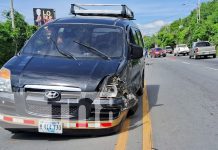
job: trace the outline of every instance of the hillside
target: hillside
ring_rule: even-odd
[[[204,40],[209,41],[218,46],[218,0],[213,0],[213,1],[202,3],[201,8],[201,19],[200,23],[197,23],[196,18],[197,13],[196,10],[193,10],[190,15],[183,19],[180,19],[175,21],[171,24],[167,26],[164,26],[157,34],[152,37],[145,37],[146,47],[149,48],[154,47],[155,43],[162,47],[169,45],[173,47],[177,44],[180,43],[185,43],[191,46],[192,42],[199,40]]]

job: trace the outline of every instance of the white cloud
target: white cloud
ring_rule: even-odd
[[[141,30],[143,35],[144,35],[150,36],[158,32],[161,28],[162,27],[170,23],[168,22],[166,22],[162,20],[156,20],[156,21],[145,24],[138,24],[138,25]]]

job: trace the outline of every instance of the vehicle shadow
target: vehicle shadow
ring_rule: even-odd
[[[128,129],[128,131],[136,129],[142,126],[143,125],[142,118],[147,115],[147,113],[149,113],[153,107],[160,107],[164,105],[162,104],[157,104],[158,99],[158,95],[160,86],[158,85],[149,85],[145,86],[147,87],[147,93],[149,106],[149,110],[146,114],[143,114],[143,109],[142,107],[143,103],[142,105],[143,100],[146,100],[142,98],[144,97],[139,97],[139,107],[137,112],[134,116],[130,117],[131,121],[130,126]]]
[[[30,133],[16,133],[18,134],[13,134],[11,138],[13,139],[20,140],[39,140],[58,141],[63,141],[75,139],[84,139],[99,138],[103,137],[116,135],[116,133],[103,136],[95,136],[97,135],[89,136],[78,136],[72,135],[74,136],[66,135],[55,135],[55,134],[51,136],[51,134]],[[123,132],[134,130],[142,126],[143,124],[142,120],[143,116],[147,115],[148,114],[143,114],[143,110],[142,105],[144,98],[143,100],[143,96],[141,96],[140,98],[139,96],[139,101],[138,110],[135,115],[129,117],[131,121],[130,124],[129,128],[125,129],[125,130],[120,131]],[[149,113],[153,107],[159,107],[163,105],[164,104],[157,104],[158,99],[158,95],[160,86],[158,85],[147,85],[147,92],[149,107],[149,112],[146,113]]]

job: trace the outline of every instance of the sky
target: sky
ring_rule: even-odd
[[[70,4],[76,3],[81,4],[86,4],[84,3],[91,4],[125,4],[134,11],[135,15],[135,21],[141,29],[144,36],[145,35],[150,36],[154,34],[159,31],[162,26],[169,24],[175,20],[180,19],[178,18],[183,18],[189,15],[191,11],[197,7],[197,0],[130,0],[126,1],[122,0],[14,0],[14,9],[24,15],[25,19],[28,23],[32,24],[34,23],[33,14],[33,8],[51,8],[56,10],[56,17],[58,18],[65,17],[69,16],[70,10]],[[10,0],[0,0],[0,14],[4,10],[10,10]],[[0,21],[4,20],[2,16],[0,16]],[[208,0],[200,0],[203,2]]]

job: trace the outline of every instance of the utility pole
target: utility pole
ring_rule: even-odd
[[[15,29],[15,25],[14,16],[14,11],[13,0],[10,0],[11,12],[11,18],[12,24],[12,28]]]
[[[201,4],[200,0],[198,0],[197,5],[197,23],[200,23],[201,17]]]

